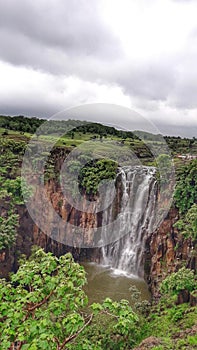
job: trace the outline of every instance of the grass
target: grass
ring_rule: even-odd
[[[70,146],[74,147],[78,146],[86,141],[91,141],[95,143],[98,144],[103,144],[107,142],[114,141],[118,142],[118,143],[120,147],[120,144],[123,140],[120,138],[116,136],[112,137],[111,136],[105,137],[104,136],[101,143],[100,139],[100,135],[96,134],[88,133],[84,134],[80,132],[75,132],[74,137],[75,138],[65,135],[60,138],[57,134],[41,135],[37,139],[53,143],[60,147],[60,146],[64,147],[66,146],[70,147]],[[2,128],[0,128],[0,137],[2,137],[6,139],[12,139],[16,141],[24,141],[24,140],[28,141],[33,135],[34,134],[26,133],[22,133],[18,131],[13,130],[9,130]],[[143,142],[139,140],[132,140],[132,143],[135,147],[140,148],[138,147],[143,147]],[[130,146],[131,142],[130,138],[129,139],[124,140],[124,144],[126,147]],[[4,135],[2,134],[6,131],[9,135]],[[92,139],[92,137],[96,137],[95,138],[94,142]]]
[[[157,350],[192,350],[197,348],[197,335],[195,332],[195,324],[197,327],[197,307],[190,307],[187,303],[180,305],[175,305],[173,300],[170,301],[166,299],[166,301],[162,301],[157,305],[151,307],[148,316],[139,316],[139,323],[137,327],[134,331],[131,331],[127,339],[125,339],[125,347],[120,347],[121,337],[117,335],[113,328],[114,323],[114,319],[106,319],[105,315],[97,315],[95,319],[90,326],[84,332],[81,336],[82,338],[86,334],[92,343],[93,343],[102,338],[104,342],[103,349],[138,349],[139,344],[146,339],[146,344],[150,343],[150,347],[152,341],[147,339],[150,337],[154,337],[158,339],[158,345],[153,346],[146,349]]]
[[[193,334],[194,332],[192,327],[197,326],[197,307],[190,307],[187,303],[179,305],[175,305],[172,299],[169,301],[160,300],[160,303],[152,308],[150,314],[142,326],[142,330],[143,338],[153,336],[159,338],[161,342],[161,345],[153,347],[152,350],[179,350],[194,349],[197,344],[197,334]]]
[[[133,164],[134,165],[141,164],[149,166],[154,166],[154,158],[148,150],[146,145],[144,145],[143,141],[136,139],[134,140],[130,138],[123,139],[117,136],[108,135],[100,139],[100,135],[95,133],[85,133],[74,131],[74,137],[65,134],[61,138],[56,134],[41,135],[37,137],[34,137],[34,142],[37,143],[37,140],[46,142],[50,144],[55,147],[59,147],[71,150],[78,146],[79,150],[81,145],[81,151],[89,152],[91,151],[94,158],[108,158],[112,159],[116,161],[120,164],[129,165]],[[18,131],[12,130],[7,130],[3,128],[0,128],[0,137],[6,139],[11,139],[17,142],[23,141],[28,142],[34,134],[26,133],[22,133]],[[158,147],[158,153],[161,146],[159,142],[153,141],[154,144],[159,144],[155,147]],[[9,135],[2,135],[6,131]],[[151,145],[151,141],[147,141],[147,144]]]

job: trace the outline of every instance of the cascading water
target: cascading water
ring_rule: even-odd
[[[102,233],[101,235],[104,246],[102,249],[102,263],[115,269],[119,272],[141,276],[143,267],[142,266],[145,239],[148,233],[152,231],[155,219],[157,192],[156,170],[154,167],[136,166],[131,167],[127,166],[121,168],[116,180],[121,182],[121,197],[120,210],[118,214],[121,224],[113,226],[113,237],[120,237],[113,242],[113,243],[106,245],[107,237],[108,223],[114,221],[114,211],[112,205],[104,214],[102,220]]]

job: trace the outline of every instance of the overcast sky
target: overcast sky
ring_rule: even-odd
[[[197,137],[197,0],[57,0],[0,0],[0,113],[14,115],[21,114],[31,116],[48,117],[64,109],[81,104],[97,102],[117,104],[131,108],[156,124],[160,131],[166,134]]]

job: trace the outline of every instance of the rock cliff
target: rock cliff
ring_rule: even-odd
[[[80,211],[70,206],[65,200],[61,191],[54,180],[49,180],[43,189],[36,191],[34,198],[35,203],[43,202],[42,212],[37,211],[36,216],[38,225],[35,224],[30,215],[25,205],[17,205],[17,211],[19,215],[19,224],[18,233],[16,239],[16,244],[11,248],[4,251],[0,252],[0,277],[7,277],[10,272],[16,270],[18,266],[18,259],[21,254],[30,255],[32,246],[35,245],[39,246],[45,249],[45,251],[50,251],[58,256],[64,254],[68,251],[72,253],[76,261],[84,260],[93,261],[99,261],[99,250],[91,248],[87,249],[80,249],[79,247],[81,242],[87,246],[91,244],[91,235],[92,229],[98,225],[99,215],[87,212]],[[55,210],[65,222],[69,222],[70,225],[66,233],[66,241],[72,243],[69,245],[64,243],[65,227],[60,225],[56,225],[55,219],[52,213],[49,218],[48,213],[47,206],[43,200],[44,191]],[[9,209],[9,204],[2,201],[0,203],[0,213]],[[72,224],[81,228],[79,235],[73,235],[72,228]],[[41,222],[45,229],[45,234],[39,227]],[[83,235],[80,233],[83,231]]]
[[[79,227],[84,228],[83,234],[80,233],[77,239],[73,240],[72,230],[66,234],[70,237],[71,245],[59,243],[59,241],[63,242],[63,238],[64,232],[60,228],[53,226],[53,217],[48,217],[45,211],[37,214],[38,222],[42,221],[47,229],[47,234],[43,233],[35,224],[31,218],[25,206],[21,205],[17,207],[20,219],[20,225],[15,246],[11,249],[0,253],[0,277],[8,276],[9,272],[17,269],[18,264],[17,262],[20,254],[30,255],[32,245],[37,245],[43,247],[46,251],[50,251],[59,256],[69,251],[71,251],[76,261],[86,260],[99,262],[100,256],[100,251],[98,248],[80,249],[80,242],[85,242],[86,246],[91,245],[92,233],[92,229],[100,225],[101,219],[101,213],[94,214],[89,212],[82,212],[72,207],[66,202],[60,189],[54,180],[49,180],[44,189],[54,208],[64,220]],[[184,240],[182,236],[173,226],[178,218],[178,212],[176,208],[172,208],[158,229],[147,238],[146,243],[144,256],[145,276],[150,287],[152,293],[156,298],[159,294],[158,289],[158,282],[166,276],[170,272],[174,271],[184,262],[193,269],[196,269],[197,263],[197,257],[194,248],[190,239]],[[35,202],[41,201],[43,197],[42,191],[37,191],[35,197]],[[120,200],[118,197],[114,204],[116,212],[119,211]],[[5,204],[0,202],[0,211],[8,209]],[[119,197],[121,194],[120,187],[117,192]]]
[[[193,245],[191,239],[185,239],[174,226],[174,223],[178,220],[179,216],[178,210],[172,206],[167,216],[157,230],[147,239],[145,253],[145,273],[147,281],[150,287],[152,293],[155,297],[159,296],[159,292],[158,287],[160,281],[164,278],[170,273],[175,271],[184,264],[189,267],[195,270],[197,269],[197,254],[196,250]]]

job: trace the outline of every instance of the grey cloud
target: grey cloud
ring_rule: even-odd
[[[147,65],[134,67],[130,65],[130,68],[128,65],[123,71],[119,70],[119,76],[118,80],[121,85],[125,87],[125,91],[135,96],[140,96],[140,97],[155,101],[160,100],[166,100],[170,92],[174,88],[175,84],[175,72],[173,67],[161,62],[153,61],[152,63]]]
[[[59,49],[54,50],[54,48],[43,46],[21,33],[16,33],[13,37],[12,33],[8,32],[5,29],[0,32],[0,54],[3,59],[13,64],[17,64],[29,66],[38,69],[54,74],[71,75],[75,75],[85,80],[93,81],[97,80],[102,83],[116,83],[123,87],[126,92],[135,96],[139,96],[156,100],[165,99],[168,93],[172,88],[174,84],[174,77],[173,68],[161,62],[153,62],[144,66],[140,65],[132,64],[129,60],[123,59],[116,60],[112,58],[111,61],[105,60],[102,63],[97,55],[89,56],[85,56],[79,49],[79,54],[72,57],[67,53]]]
[[[163,135],[177,136],[186,137],[192,138],[197,136],[197,127],[181,125],[171,125],[170,121],[168,124],[163,122],[164,123],[159,122],[155,122],[155,125],[157,125],[160,131]]]
[[[29,0],[19,0],[16,2],[8,0],[4,3],[0,1],[0,59],[15,65],[26,66],[41,70],[50,74],[66,76],[75,75],[87,81],[94,81],[98,79],[104,81],[108,78],[108,70],[111,70],[112,60],[114,65],[122,56],[122,49],[119,41],[111,32],[104,22],[100,13],[98,1],[72,0],[52,0],[48,1],[44,0],[37,2]]]
[[[91,2],[80,0],[48,0],[50,1],[43,0],[38,2],[31,0],[19,0],[16,2],[12,0],[8,0],[5,2],[0,2],[0,26],[4,31],[8,30],[14,37],[21,34],[38,45],[40,44],[45,48],[58,49],[71,55],[75,55],[80,52],[84,55],[90,56],[95,54],[105,59],[121,52],[120,43],[116,37],[110,32],[100,16],[98,1],[92,0]],[[21,56],[21,64],[23,63]]]
[[[177,81],[176,89],[175,90],[173,94],[172,92],[169,100],[170,104],[170,105],[175,107],[179,109],[193,109],[197,108],[197,74],[194,74],[193,77],[188,78],[190,77],[185,76],[185,78]]]
[[[10,116],[18,115],[22,115],[32,117],[30,116],[35,116],[41,118],[46,118],[46,119],[52,115],[57,112],[57,109],[50,106],[48,104],[38,103],[35,104],[35,100],[34,102],[33,98],[31,102],[30,100],[28,105],[21,105],[23,104],[17,106],[14,100],[13,103],[9,103],[9,105],[3,106],[1,106],[1,114],[4,115],[12,115]]]
[[[14,35],[4,29],[0,31],[0,57],[1,59],[14,65],[27,66],[44,71],[44,72],[56,75],[75,75],[88,80],[94,80],[101,76],[106,76],[107,70],[111,67],[111,63],[106,61],[101,65],[101,61],[97,55],[85,55],[83,51],[79,51],[77,55],[71,55],[68,53],[63,51],[59,48],[55,48],[44,46],[39,42],[39,43],[32,40],[21,33],[17,33]]]
[[[121,86],[127,94],[155,101],[166,100],[173,89],[175,84],[175,67],[163,58],[150,62],[138,64],[132,63],[123,56],[119,42],[111,33],[106,26],[101,17],[99,9],[98,1],[92,0],[90,5],[90,1],[80,0],[65,1],[61,0],[44,0],[37,2],[30,0],[18,0],[17,3],[12,0],[8,0],[4,3],[0,2],[0,21],[1,25],[0,38],[0,58],[13,64],[29,66],[47,72],[57,75],[75,75],[87,81],[95,81],[107,84],[117,84]]]
[[[197,65],[196,61],[197,55],[197,51],[194,47],[195,41],[193,41],[192,45],[188,44],[185,48],[185,52],[176,59],[175,64],[175,83],[174,87],[170,92],[168,100],[169,100],[169,105],[176,108],[181,109],[193,109],[197,108]]]
[[[159,101],[164,101],[171,107],[181,110],[186,108],[191,109],[197,108],[197,100],[196,96],[197,86],[197,75],[196,60],[197,52],[193,48],[196,43],[196,31],[192,32],[188,40],[188,46],[183,47],[184,55],[180,53],[175,56],[166,55],[161,57],[152,57],[149,61],[143,60],[139,62],[133,61],[124,54],[120,41],[110,30],[102,17],[99,1],[95,0],[16,0],[0,1],[0,60],[16,65],[29,67],[63,79],[70,76],[75,76],[84,81],[107,85],[109,87],[116,85],[121,87],[125,94],[129,95],[137,107],[147,110],[159,111]],[[47,91],[45,100],[36,100],[30,87],[29,99],[20,103],[11,95],[10,102],[1,106],[1,113],[21,114],[45,116],[55,113],[62,106],[49,101]],[[53,92],[61,90],[61,82],[60,87],[56,86]],[[76,100],[81,98],[75,96]],[[180,1],[186,3],[186,0]]]

